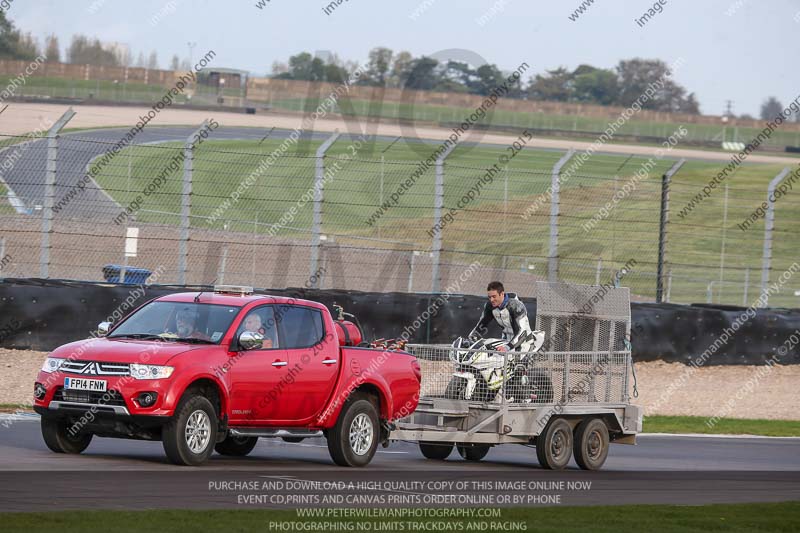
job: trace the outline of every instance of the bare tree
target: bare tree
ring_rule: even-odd
[[[58,38],[55,34],[51,34],[46,37],[45,42],[45,54],[47,61],[54,62],[60,62],[61,58],[60,53],[60,48]]]
[[[775,97],[771,96],[763,103],[761,107],[760,114],[761,119],[766,120],[771,120],[775,118],[784,108],[780,101]]]
[[[155,70],[159,69],[158,59],[157,57],[157,53],[156,51],[152,51],[148,59],[147,66],[148,69]]]

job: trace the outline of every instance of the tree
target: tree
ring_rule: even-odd
[[[619,96],[619,86],[616,73],[610,70],[604,69],[599,69],[589,65],[581,65],[572,73],[573,81],[573,98],[577,101],[597,104],[602,105],[611,105],[616,102]]]
[[[360,81],[361,84],[379,86],[386,86],[387,77],[391,64],[393,54],[393,50],[383,47],[377,47],[369,51],[368,60],[367,67]]]
[[[155,70],[159,69],[159,65],[158,60],[157,53],[154,49],[149,56],[147,64],[147,68],[151,70]]]
[[[0,59],[18,59],[31,60],[35,58],[39,55],[38,45],[30,33],[23,36],[20,31],[16,29],[13,23],[6,18],[5,11],[0,10]]]
[[[174,56],[173,54],[170,64],[170,70],[175,71],[176,71],[180,70],[180,60],[177,54],[175,54]]]
[[[51,34],[46,37],[45,44],[45,54],[47,61],[54,62],[60,62],[61,59],[60,54],[60,48],[58,39],[56,35]]]
[[[504,83],[504,76],[495,64],[486,64],[479,67],[475,70],[475,75],[476,79],[471,86],[471,92],[482,95],[487,95],[494,89]]]
[[[118,60],[114,53],[108,50],[105,50],[98,39],[91,40],[86,36],[79,34],[75,34],[67,50],[67,59],[69,63],[78,64],[88,64],[100,66],[118,66]]]
[[[624,106],[630,106],[648,92],[653,93],[653,87],[656,92],[642,103],[642,108],[668,112],[686,112],[699,113],[699,107],[693,94],[686,97],[686,90],[670,78],[672,74],[667,64],[660,60],[649,60],[637,58],[629,60],[622,60],[616,67],[620,89],[620,94],[617,103]]]
[[[424,56],[412,61],[410,66],[410,70],[405,83],[405,87],[411,89],[426,90],[430,90],[434,88],[440,80],[436,70],[438,62],[434,59]]]
[[[137,60],[135,64],[136,67],[141,68],[145,68],[146,66],[146,62],[145,58],[144,53],[140,51],[138,55]]]
[[[18,54],[20,58],[30,60],[40,56],[40,51],[37,39],[34,38],[30,32],[19,36],[18,45]]]
[[[402,51],[394,56],[394,60],[391,71],[389,75],[389,86],[400,88],[404,87],[412,68],[413,57],[408,51]]]
[[[760,112],[760,116],[762,120],[772,120],[779,114],[783,111],[784,107],[779,100],[775,96],[771,96],[762,104]]]
[[[554,70],[548,70],[545,76],[537,74],[531,81],[528,91],[529,96],[533,99],[539,100],[558,101],[568,101],[572,94],[572,74],[563,67],[560,67]]]
[[[288,73],[289,69],[287,63],[284,62],[274,61],[271,66],[271,75],[274,77],[278,77],[279,75]]]

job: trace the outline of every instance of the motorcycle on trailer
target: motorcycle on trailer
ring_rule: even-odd
[[[481,402],[502,402],[505,398],[506,402],[523,403],[551,403],[553,399],[553,387],[549,374],[535,366],[535,353],[540,350],[544,342],[544,331],[533,331],[521,337],[514,345],[503,339],[487,338],[472,339],[459,337],[452,343],[449,358],[457,365],[445,392],[445,398]]]

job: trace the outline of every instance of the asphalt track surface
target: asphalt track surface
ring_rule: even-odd
[[[379,448],[373,462],[362,470],[334,466],[323,438],[312,438],[295,445],[276,439],[262,439],[248,458],[230,458],[214,455],[205,466],[193,468],[173,466],[165,460],[161,443],[97,438],[81,456],[50,453],[42,440],[37,416],[6,420],[0,427],[0,511],[48,511],[68,509],[227,508],[273,508],[326,506],[320,501],[324,495],[344,497],[339,507],[370,506],[410,507],[536,505],[698,504],[785,501],[800,501],[800,438],[736,438],[640,435],[638,446],[613,445],[602,472],[581,472],[573,462],[563,473],[540,469],[533,448],[515,445],[495,446],[481,463],[467,463],[454,451],[446,462],[425,459],[414,442],[393,442],[387,449]],[[234,481],[272,484],[266,488],[230,484]],[[497,482],[516,482],[514,487],[498,487]]]
[[[58,201],[85,176],[90,162],[108,151],[129,132],[131,128],[110,128],[64,134],[60,136],[60,153],[57,162],[57,184],[54,204]],[[47,139],[38,139],[27,143],[19,158],[11,169],[3,174],[3,178],[9,187],[29,209],[44,202],[45,185],[44,180],[47,161]],[[113,219],[122,208],[94,183],[90,182],[79,195],[53,215],[57,218],[63,217],[91,219],[96,220],[98,216]],[[167,142],[184,142],[196,131],[196,127],[147,127],[135,136],[134,145],[151,144]],[[243,127],[219,127],[213,134],[215,140],[261,140],[269,130]],[[285,138],[291,132],[287,130],[275,130],[269,138]],[[12,146],[0,150],[0,159],[6,158],[16,148]],[[317,140],[325,139],[331,134],[313,133],[311,138]]]

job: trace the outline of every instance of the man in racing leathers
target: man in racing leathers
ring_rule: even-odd
[[[525,306],[514,293],[505,293],[503,284],[498,281],[493,281],[487,285],[488,302],[485,304],[482,316],[469,335],[470,339],[480,338],[485,332],[488,325],[492,319],[496,320],[503,330],[502,338],[514,347],[522,336],[530,336],[531,330]],[[527,351],[530,345],[530,340],[519,344],[517,351]]]

